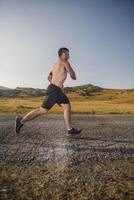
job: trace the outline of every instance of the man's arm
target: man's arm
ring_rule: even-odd
[[[76,75],[73,69],[68,61],[66,62],[65,63],[65,67],[67,71],[70,75],[70,77],[74,80],[76,80]]]
[[[52,79],[52,70],[51,70],[47,78],[49,81],[50,83]]]

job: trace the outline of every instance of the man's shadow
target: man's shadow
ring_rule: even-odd
[[[69,139],[82,140],[88,141],[86,140],[91,141],[96,141],[109,142],[113,142],[116,143],[114,142],[119,143],[133,144],[134,144],[134,141],[119,140],[115,139],[117,140],[103,139],[95,137],[80,136],[78,136],[76,137],[72,137]]]

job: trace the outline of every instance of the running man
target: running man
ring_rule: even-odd
[[[64,109],[64,119],[67,131],[67,135],[72,135],[77,134],[81,132],[82,131],[73,127],[72,128],[71,119],[71,106],[70,102],[68,98],[63,91],[63,82],[64,84],[66,77],[67,79],[67,73],[69,73],[70,77],[74,80],[76,80],[76,75],[69,62],[68,63],[69,55],[69,49],[65,48],[67,47],[63,47],[58,50],[58,60],[53,64],[52,69],[49,74],[47,79],[48,79],[50,83],[47,87],[46,94],[44,99],[41,105],[42,106],[38,108],[33,110],[24,116],[16,116],[15,119],[15,131],[17,134],[20,133],[20,130],[24,124],[28,121],[33,119],[41,115],[45,114],[49,113],[48,112],[52,107],[56,103]]]

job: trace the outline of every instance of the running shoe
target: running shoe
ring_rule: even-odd
[[[21,121],[23,117],[21,116],[16,116],[15,119],[15,131],[17,134],[20,133],[20,130],[24,124],[21,123]]]
[[[70,130],[68,130],[66,135],[75,135],[80,133],[82,131],[79,129],[73,128]]]

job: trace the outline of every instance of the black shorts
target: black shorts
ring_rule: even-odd
[[[48,109],[49,110],[56,102],[60,107],[61,105],[59,104],[63,103],[65,104],[70,103],[68,97],[62,92],[61,88],[56,85],[52,83],[50,83],[47,88],[46,93],[46,95],[41,105],[41,107]]]

